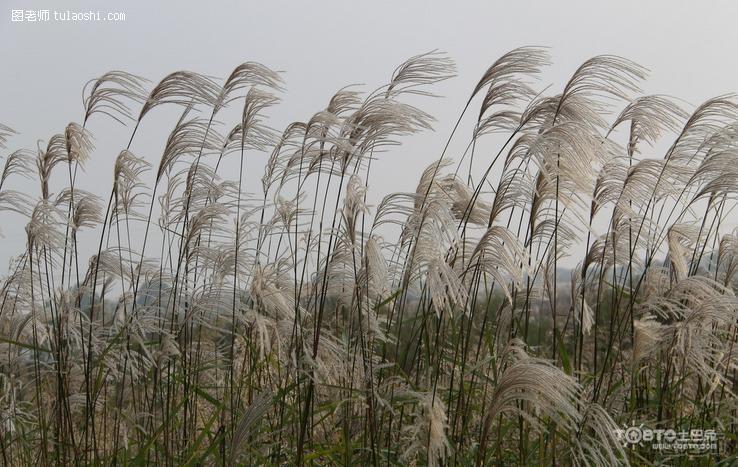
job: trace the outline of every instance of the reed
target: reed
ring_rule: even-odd
[[[431,129],[435,118],[421,109],[436,84],[455,76],[453,61],[434,51],[407,59],[374,91],[341,88],[321,111],[278,132],[268,125],[268,115],[284,85],[280,74],[254,61],[237,66],[224,82],[188,70],[172,73],[153,86],[143,78],[116,70],[85,85],[82,124],[72,123],[34,150],[8,150],[15,131],[0,124],[0,146],[6,154],[0,182],[0,208],[8,218],[25,217],[26,248],[14,257],[0,287],[0,449],[4,465],[106,464],[207,465],[361,464],[382,465],[591,465],[736,462],[736,363],[738,236],[731,221],[738,191],[738,99],[732,95],[714,97],[693,110],[667,96],[639,94],[646,69],[618,56],[598,56],[584,62],[560,89],[538,82],[550,59],[545,48],[523,47],[505,54],[486,70],[464,105],[448,141],[422,173],[414,192],[388,194],[375,206],[369,205],[372,160],[389,157],[406,136]],[[624,446],[617,429],[638,424],[663,428],[719,431],[719,449],[693,457]],[[91,129],[103,117],[131,127],[128,142],[115,161],[107,200],[75,186],[82,169],[96,162]],[[164,106],[181,109],[157,162],[137,155],[136,136],[149,114]],[[80,244],[78,233],[97,235],[94,247]],[[261,186],[248,186],[247,173],[263,173]]]

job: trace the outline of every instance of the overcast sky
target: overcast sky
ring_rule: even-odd
[[[612,2],[574,1],[506,2],[422,1],[282,1],[154,1],[1,0],[0,26],[3,66],[0,75],[0,121],[22,133],[10,141],[8,149],[36,146],[36,141],[62,131],[67,122],[82,120],[82,87],[86,81],[112,69],[123,69],[157,81],[174,70],[187,69],[223,78],[242,61],[254,60],[285,72],[286,90],[282,104],[272,111],[271,125],[279,129],[293,120],[303,120],[324,107],[336,89],[351,83],[365,83],[369,89],[387,82],[395,66],[410,56],[433,49],[445,50],[457,63],[459,77],[439,85],[435,91],[444,96],[423,106],[438,119],[435,132],[415,136],[378,163],[372,191],[384,193],[413,188],[423,167],[435,159],[472,87],[489,64],[509,49],[524,45],[550,46],[554,64],[546,73],[543,84],[553,84],[556,91],[582,61],[596,54],[615,54],[634,60],[652,70],[643,91],[673,95],[695,104],[715,95],[736,91],[738,28],[738,1],[622,1]],[[98,148],[83,175],[82,186],[99,194],[110,185],[110,167],[130,131],[103,121],[89,124]],[[123,12],[125,22],[12,22],[11,12],[17,10],[83,11]],[[149,121],[133,149],[153,162],[161,154],[145,154],[162,145],[172,123],[171,115]],[[23,247],[23,229],[0,221],[5,240],[0,245],[0,265]]]

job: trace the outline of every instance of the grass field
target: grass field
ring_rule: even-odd
[[[111,72],[87,84],[79,119],[32,150],[13,148],[13,129],[0,125],[4,164],[0,186],[3,231],[26,229],[26,249],[17,252],[0,286],[0,449],[4,465],[289,465],[686,465],[736,462],[736,363],[738,234],[733,231],[738,180],[738,97],[718,96],[693,109],[673,98],[640,93],[646,69],[621,57],[598,56],[584,62],[565,83],[541,83],[538,76],[550,60],[546,49],[526,47],[506,53],[488,68],[456,115],[431,116],[422,110],[437,83],[454,77],[454,62],[436,51],[408,59],[371,93],[352,87],[339,90],[323,109],[278,131],[268,126],[268,116],[284,86],[281,75],[258,63],[243,63],[223,82],[191,72],[174,72],[156,84],[124,72]],[[366,199],[374,184],[372,161],[392,156],[405,136],[430,129],[435,118],[458,122],[446,145],[430,156],[413,192],[388,194],[372,207]],[[107,191],[92,194],[74,186],[96,159],[91,130],[100,119],[115,119],[129,143],[117,156]],[[716,447],[665,450],[623,439],[619,431],[632,426],[716,436]],[[135,153],[136,136],[151,114],[166,106],[179,111],[160,158]],[[261,186],[245,186],[245,163],[261,152]],[[96,240],[83,246],[77,234]]]

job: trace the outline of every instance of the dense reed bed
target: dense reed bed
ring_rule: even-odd
[[[172,73],[156,84],[122,71],[109,72],[85,86],[82,115],[33,151],[12,149],[13,129],[0,127],[5,159],[0,186],[3,217],[25,218],[26,248],[15,256],[0,288],[0,457],[5,465],[103,464],[210,465],[310,464],[429,465],[598,465],[690,462],[690,456],[625,445],[616,430],[629,425],[719,432],[719,449],[691,456],[691,462],[736,462],[736,282],[738,239],[731,223],[738,185],[738,98],[722,95],[693,108],[667,96],[640,94],[645,68],[616,56],[598,56],[584,62],[565,83],[546,87],[537,80],[550,59],[545,49],[527,47],[508,52],[488,68],[465,102],[449,142],[464,143],[462,154],[441,147],[418,178],[415,192],[387,194],[375,207],[367,204],[374,160],[390,156],[405,136],[432,129],[433,117],[422,110],[436,83],[454,77],[453,61],[436,52],[409,58],[375,91],[341,88],[319,112],[278,132],[266,120],[284,86],[279,74],[258,63],[242,63],[223,81],[186,71]],[[74,185],[96,159],[91,132],[96,120],[113,118],[130,141],[118,154],[106,193],[88,193]],[[136,133],[161,106],[180,109],[159,160],[136,154]],[[258,153],[265,155],[261,186],[245,186],[244,165]],[[91,258],[77,237],[83,233],[96,237]],[[221,117],[233,108],[238,120],[224,124]],[[23,228],[8,221],[3,230]]]

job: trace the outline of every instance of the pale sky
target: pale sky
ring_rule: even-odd
[[[550,46],[554,63],[544,75],[541,87],[550,84],[556,93],[582,60],[604,53],[624,56],[652,70],[643,91],[673,95],[695,105],[712,96],[737,91],[738,1],[624,1],[610,2],[576,1],[411,1],[287,0],[144,1],[108,2],[85,0],[0,0],[0,38],[3,66],[0,75],[0,121],[22,133],[10,141],[4,153],[20,147],[36,148],[36,141],[62,131],[68,122],[82,119],[82,88],[85,82],[115,68],[144,76],[155,82],[174,70],[185,69],[223,78],[237,65],[250,59],[284,72],[286,92],[281,95],[282,103],[270,112],[272,126],[280,130],[290,121],[307,119],[324,106],[335,91],[350,83],[365,83],[368,90],[387,82],[395,66],[410,56],[434,49],[445,51],[456,61],[459,76],[436,87],[435,92],[446,97],[425,103],[422,107],[437,118],[436,131],[407,138],[402,146],[379,158],[370,191],[382,194],[414,188],[423,168],[437,158],[462,106],[480,75],[498,56],[520,45]],[[112,163],[131,131],[98,118],[88,126],[96,138],[96,150],[81,179],[81,187],[104,195],[110,187]],[[123,22],[11,22],[11,11],[27,10],[123,12],[126,18]],[[138,135],[132,151],[155,162],[176,115],[157,110]],[[0,271],[4,271],[9,257],[19,253],[25,243],[23,229],[2,213],[0,225],[4,238],[0,244]],[[262,174],[259,166],[248,180],[254,184]],[[259,192],[259,185],[248,190]]]

